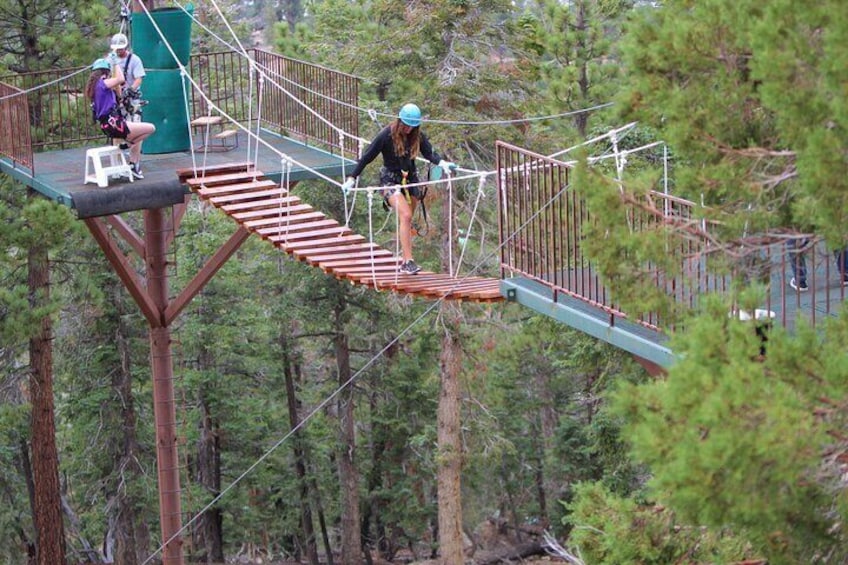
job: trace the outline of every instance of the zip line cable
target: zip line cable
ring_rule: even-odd
[[[502,120],[474,121],[462,120],[447,120],[422,118],[422,122],[437,124],[462,126],[471,125],[507,125],[557,119],[586,113],[613,106],[613,101],[588,107],[555,114],[522,118]],[[291,83],[309,93],[316,96],[368,115],[373,119],[378,116],[394,119],[396,114],[380,112],[374,109],[368,109],[357,106],[308,88],[256,62],[257,67],[261,68],[269,74]],[[176,5],[186,13],[200,27],[225,46],[243,55],[248,56],[243,50],[239,50],[218,35],[207,26],[198,20],[177,1]]]
[[[210,509],[272,454],[307,423],[345,389],[349,386],[373,365],[403,337],[415,327],[449,296],[453,290],[480,269],[483,264],[498,253],[506,244],[510,242],[529,224],[533,221],[571,186],[566,184],[532,215],[524,223],[519,226],[492,251],[474,266],[467,275],[461,279],[457,279],[453,286],[448,289],[445,296],[438,298],[396,336],[393,338],[346,381],[322,401],[293,428],[277,441],[272,446],[244,471],[229,484],[168,540],[164,541],[141,565],[146,565],[170,543],[189,528],[202,515]]]

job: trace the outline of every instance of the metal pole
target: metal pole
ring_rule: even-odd
[[[183,565],[181,529],[181,496],[177,442],[176,412],[171,348],[170,329],[164,320],[164,313],[168,305],[168,288],[166,251],[167,241],[163,209],[150,209],[144,211],[147,281],[148,292],[161,316],[160,325],[151,324],[149,329],[153,386],[160,511],[160,526],[164,548],[162,553],[163,565]]]

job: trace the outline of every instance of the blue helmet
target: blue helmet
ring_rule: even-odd
[[[405,124],[412,127],[418,127],[421,122],[421,111],[417,105],[410,103],[403,105],[398,116],[401,121]]]
[[[96,60],[95,60],[91,67],[92,70],[97,70],[101,69],[110,70],[111,66],[106,59],[101,58]]]

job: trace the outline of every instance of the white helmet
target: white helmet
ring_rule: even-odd
[[[129,43],[126,35],[122,33],[119,33],[112,36],[110,44],[110,49],[114,51],[118,49],[126,49]]]

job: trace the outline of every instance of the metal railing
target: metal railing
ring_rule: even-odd
[[[357,77],[320,66],[300,61],[257,49],[254,54],[257,65],[266,72],[270,80],[265,80],[262,104],[262,120],[279,128],[281,133],[302,138],[308,142],[321,144],[331,152],[356,157],[358,153],[358,145],[339,132],[344,132],[357,137],[359,129],[358,97],[359,81]]]
[[[85,95],[85,88],[90,74],[82,69],[61,69],[5,76],[1,81],[25,92],[28,120],[28,127],[21,127],[21,141],[28,144],[32,153],[44,151],[77,147],[95,140],[102,138],[102,133],[92,120],[90,102]]]
[[[340,130],[357,137],[359,122],[357,107],[359,79],[344,73],[259,50],[251,50],[256,66],[236,52],[220,52],[193,55],[187,69],[209,100],[192,88],[190,106],[193,117],[206,115],[212,105],[248,127],[248,121],[260,118],[263,124],[277,133],[318,145],[332,153],[356,157],[357,143],[341,139]],[[85,87],[90,75],[85,69],[61,69],[0,77],[3,100],[0,104],[0,127],[3,133],[0,152],[14,161],[34,169],[32,153],[84,146],[102,140],[103,134],[91,118],[90,102],[85,95]],[[262,97],[259,101],[258,72],[251,77],[251,70],[259,68],[269,77],[263,81]],[[5,97],[22,91],[26,93],[19,96]]]
[[[21,90],[10,85],[0,82],[0,154],[10,158],[14,163],[18,163],[30,169],[33,169],[33,155],[29,124],[29,109],[26,97]]]
[[[672,268],[667,270],[650,262],[639,263],[637,277],[682,310],[696,308],[705,294],[730,292],[733,281],[761,283],[766,290],[764,301],[757,309],[784,327],[793,328],[801,317],[813,326],[821,319],[835,314],[846,298],[845,276],[823,244],[805,233],[764,236],[748,249],[716,246],[710,223],[698,217],[699,206],[691,201],[658,192],[650,192],[644,200],[627,207],[626,217],[620,218],[632,233],[664,237],[666,257],[673,258]],[[627,313],[615,301],[611,289],[602,282],[599,270],[585,253],[584,227],[591,219],[586,204],[571,187],[571,165],[503,142],[497,142],[497,159],[502,277],[523,276],[552,288],[555,301],[559,293],[575,298],[607,314],[612,325],[616,318],[625,318],[655,330],[662,330],[673,326],[674,320],[664,319],[656,312]],[[803,252],[807,263],[809,291],[801,292],[789,287],[788,282],[793,276],[792,263],[798,255],[789,249],[787,241],[810,237],[811,245]]]

